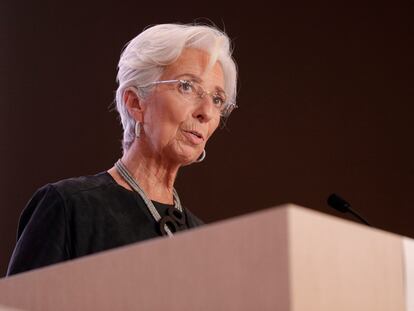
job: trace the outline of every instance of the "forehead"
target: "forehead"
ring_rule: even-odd
[[[185,48],[178,59],[173,63],[167,66],[163,72],[162,79],[174,79],[179,76],[187,75],[192,75],[198,77],[204,84],[214,88],[218,87],[219,88],[224,89],[224,75],[221,64],[217,61],[213,66],[209,66],[210,56],[208,53],[202,50],[193,48]]]

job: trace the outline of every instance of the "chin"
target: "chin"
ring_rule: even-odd
[[[190,148],[186,147],[188,148],[181,148],[174,150],[175,155],[174,157],[176,161],[180,163],[181,166],[186,166],[191,164],[195,162],[199,157],[203,150],[202,148],[201,151],[195,150],[199,148]]]
[[[192,158],[190,159],[182,160],[181,162],[181,166],[187,166],[193,163],[198,159],[196,158]]]
[[[183,155],[185,154],[182,154],[178,155],[177,159],[181,164],[181,166],[186,166],[191,164],[198,159],[198,156],[194,154],[188,155],[189,154]]]

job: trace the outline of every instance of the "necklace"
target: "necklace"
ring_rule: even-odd
[[[173,233],[168,225],[170,225],[176,231],[184,227],[186,222],[185,217],[178,194],[174,187],[173,189],[174,207],[167,208],[167,216],[161,217],[161,216],[151,200],[149,200],[145,193],[138,183],[127,169],[120,159],[114,164],[117,171],[133,190],[140,195],[147,207],[149,211],[155,220],[160,226],[160,230],[163,235],[173,236]]]

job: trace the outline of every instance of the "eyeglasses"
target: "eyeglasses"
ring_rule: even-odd
[[[176,89],[181,96],[187,101],[193,103],[198,100],[203,98],[206,95],[208,95],[212,98],[212,102],[219,111],[221,116],[225,117],[229,116],[232,111],[238,106],[233,103],[228,103],[226,93],[223,91],[217,90],[219,91],[211,92],[205,91],[203,87],[199,83],[195,81],[185,80],[162,80],[160,81],[156,81],[137,87],[144,88],[152,85],[165,84],[175,84]]]

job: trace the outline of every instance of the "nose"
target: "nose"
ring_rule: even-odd
[[[217,112],[217,110],[214,106],[211,96],[209,96],[207,92],[204,92],[204,93],[200,95],[196,104],[193,113],[193,117],[198,119],[201,122],[207,122],[213,118]]]

